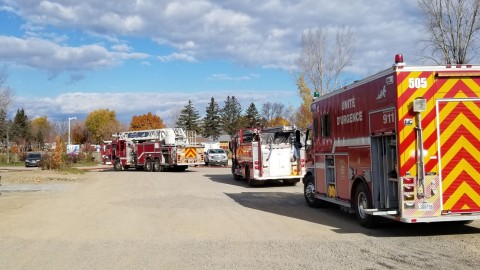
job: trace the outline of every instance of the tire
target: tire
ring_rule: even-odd
[[[245,169],[245,177],[247,184],[251,187],[255,186],[256,182],[256,181],[252,179],[250,174],[250,170],[248,166],[246,166]]]
[[[372,208],[372,203],[370,198],[369,193],[365,184],[361,183],[361,184],[357,185],[355,193],[354,202],[355,211],[357,219],[361,226],[368,228],[374,228],[377,224],[375,217],[366,213],[363,209],[368,209]]]
[[[121,163],[119,159],[116,159],[114,163],[114,170],[117,171],[121,171],[123,168]]]
[[[314,197],[315,190],[314,179],[312,175],[309,175],[305,177],[304,191],[304,196],[306,203],[309,207],[315,208],[319,208],[325,204],[325,202],[319,199]]]
[[[149,159],[148,159],[145,164],[145,170],[148,172],[152,172],[153,170],[153,165],[151,160]]]
[[[160,160],[157,158],[154,160],[153,169],[155,172],[159,172],[161,171],[161,167]]]
[[[242,179],[243,178],[239,175],[236,175],[235,172],[236,164],[234,161],[231,167],[231,170],[234,180],[238,181]]]

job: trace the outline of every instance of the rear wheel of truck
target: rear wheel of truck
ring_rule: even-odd
[[[161,171],[161,167],[160,160],[157,158],[154,160],[153,169],[155,172],[159,172]]]
[[[147,172],[151,172],[153,169],[152,161],[149,159],[148,159],[145,164],[145,169]]]
[[[234,180],[238,181],[242,179],[243,178],[239,175],[235,174],[236,163],[234,160],[233,163],[231,167],[231,170]]]
[[[325,202],[321,200],[314,197],[315,192],[314,179],[312,175],[305,176],[304,193],[305,200],[308,206],[311,207],[315,208],[322,207],[325,203]]]
[[[367,188],[364,183],[360,183],[356,188],[354,202],[355,211],[357,219],[362,226],[368,228],[374,228],[377,224],[375,217],[366,213],[364,209],[368,209],[372,208],[372,204],[370,198],[368,194]]]
[[[117,171],[121,171],[122,169],[122,165],[119,159],[116,159],[114,163],[114,170]]]
[[[245,177],[246,181],[250,187],[255,186],[256,182],[257,181],[253,180],[250,174],[250,170],[248,166],[246,166],[245,169]]]

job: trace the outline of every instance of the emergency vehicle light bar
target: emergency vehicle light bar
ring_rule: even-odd
[[[445,71],[443,72],[437,72],[436,75],[438,77],[480,77],[480,72],[476,71]]]

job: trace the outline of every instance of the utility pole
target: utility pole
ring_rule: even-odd
[[[68,120],[68,144],[67,148],[69,147],[71,143],[70,134],[70,126],[71,128],[70,121],[77,118],[75,117],[69,117]]]
[[[6,144],[7,148],[6,154],[7,158],[7,164],[11,163],[10,162],[10,156],[9,151],[10,153],[9,144],[9,126],[10,126],[8,122],[6,122],[7,130]]]

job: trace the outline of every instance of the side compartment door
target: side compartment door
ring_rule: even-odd
[[[476,212],[480,211],[480,99],[446,99],[442,100],[437,100],[440,160],[443,210],[449,210],[454,213],[463,213]]]

